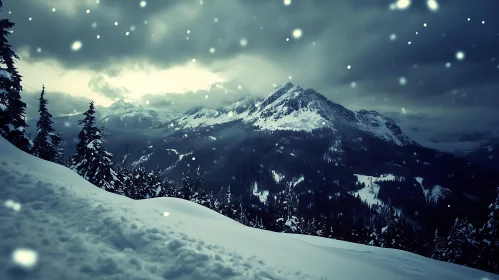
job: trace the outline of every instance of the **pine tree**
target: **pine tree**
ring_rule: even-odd
[[[26,132],[27,125],[25,119],[25,113],[26,105],[21,99],[20,91],[22,91],[21,80],[21,76],[14,65],[15,60],[19,59],[8,42],[7,38],[15,24],[6,19],[0,19],[0,66],[0,94],[0,135],[20,149],[26,152],[31,152],[33,143]],[[0,0],[0,8],[2,8],[2,3]]]
[[[445,255],[445,240],[440,236],[439,235],[438,230],[435,230],[435,234],[433,243],[434,245],[433,251],[430,258],[442,261],[444,261],[446,260]]]
[[[70,168],[88,181],[97,186],[111,192],[118,192],[120,188],[120,183],[116,173],[112,168],[113,163],[112,162],[113,155],[105,150],[103,139],[103,130],[96,127],[94,101],[90,103],[89,109],[84,113],[85,119],[78,121],[82,128],[78,136],[79,140],[76,151],[72,158]]]
[[[462,219],[456,218],[456,219],[450,231],[448,236],[444,254],[446,261],[458,264],[471,266],[475,260],[473,256],[476,256],[477,246],[478,244],[476,240],[476,231],[472,224],[466,219]]]
[[[147,172],[145,168],[140,164],[135,166],[136,167],[132,169],[131,174],[132,176],[131,185],[128,189],[129,195],[130,198],[138,200],[139,199],[145,199],[147,195]]]
[[[232,219],[236,219],[236,211],[233,199],[232,200],[232,195],[231,190],[229,185],[226,189],[222,187],[222,199],[220,213],[223,215]]]
[[[45,88],[43,85],[39,100],[39,109],[40,117],[36,124],[37,128],[37,135],[34,141],[33,151],[33,155],[45,160],[59,163],[63,163],[62,162],[63,157],[61,143],[62,145],[62,139],[55,131],[52,126],[53,125],[52,116],[48,111],[47,106],[48,101],[45,98]]]
[[[387,207],[387,215],[386,217],[387,221],[387,225],[381,229],[380,239],[380,243],[381,247],[398,249],[407,250],[408,246],[407,245],[407,236],[403,231],[402,226],[400,220],[395,211],[389,204]]]
[[[189,174],[185,173],[182,173],[181,183],[180,192],[180,198],[191,201],[193,199],[194,191],[194,185],[192,182],[192,180]]]
[[[482,241],[480,242],[479,251],[478,257],[476,263],[477,267],[483,270],[489,271],[494,273],[499,274],[499,188],[497,188],[498,197],[496,198],[495,202],[490,204],[489,208],[491,212],[488,217],[488,220],[480,230],[480,236]]]
[[[121,183],[121,187],[119,191],[118,192],[119,194],[124,195],[131,198],[132,188],[133,188],[132,181],[132,174],[130,170],[128,168],[128,154],[126,154],[116,168],[116,172],[118,176],[118,178]]]

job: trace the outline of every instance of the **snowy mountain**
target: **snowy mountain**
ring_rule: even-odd
[[[279,280],[308,279],[419,279],[451,280],[466,279],[497,279],[497,275],[449,263],[437,261],[399,250],[387,249],[316,237],[276,233],[246,227],[215,212],[194,203],[172,198],[160,198],[134,201],[126,197],[108,193],[92,185],[70,170],[60,166],[34,157],[20,151],[0,137],[0,178],[3,183],[0,198],[4,207],[0,214],[0,279],[271,279]]]
[[[111,127],[116,128],[148,128],[158,126],[178,117],[178,113],[167,110],[156,110],[146,109],[141,106],[142,105],[125,102],[124,100],[120,100],[107,107],[97,107],[98,121]]]
[[[278,87],[264,100],[252,103],[236,103],[230,108],[225,107],[215,110],[211,110],[203,108],[197,108],[186,113],[176,121],[181,128],[191,128],[225,123],[236,120],[242,120],[247,123],[264,130],[289,130],[308,131],[326,127],[334,130],[357,129],[367,132],[388,142],[398,145],[417,144],[403,134],[401,130],[393,120],[374,111],[363,110],[356,112],[349,110],[342,106],[329,100],[319,93],[312,89],[304,89],[289,82]]]

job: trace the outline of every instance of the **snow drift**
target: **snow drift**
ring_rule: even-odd
[[[106,192],[90,184],[68,169],[21,152],[5,140],[0,137],[0,201],[3,205],[0,209],[0,279],[287,279],[464,279],[497,279],[497,276],[478,270],[433,260],[402,251],[379,248],[315,237],[275,233],[246,227],[204,207],[183,200],[171,198],[160,198],[138,201]]]

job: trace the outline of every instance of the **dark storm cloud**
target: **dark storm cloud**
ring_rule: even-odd
[[[126,88],[122,87],[115,87],[111,85],[107,82],[103,76],[95,76],[90,79],[90,80],[88,84],[89,88],[95,91],[100,93],[104,96],[112,100],[123,99],[125,95],[128,91]]]
[[[490,109],[499,107],[499,54],[499,2],[494,0],[473,1],[465,0],[437,0],[441,8],[436,12],[430,12],[424,0],[413,0],[411,7],[403,11],[389,11],[388,6],[393,0],[292,1],[291,6],[284,6],[282,0],[209,0],[200,5],[198,0],[180,1],[148,0],[146,8],[139,8],[139,1],[102,0],[98,6],[88,4],[91,13],[85,14],[85,4],[79,5],[76,14],[53,12],[45,0],[10,1],[4,5],[4,11],[12,10],[11,18],[17,25],[10,42],[17,48],[27,46],[31,48],[42,47],[44,52],[32,54],[31,59],[55,58],[68,68],[91,68],[113,77],[118,77],[121,70],[120,61],[146,61],[161,68],[185,63],[195,57],[199,64],[211,67],[213,71],[226,72],[238,67],[247,67],[250,74],[236,77],[224,85],[230,89],[241,83],[251,96],[267,96],[272,89],[270,84],[261,86],[263,77],[269,76],[277,83],[283,83],[292,75],[292,82],[307,88],[314,88],[334,101],[354,109],[364,108],[391,111],[409,107],[412,112],[439,113],[440,107],[448,110],[455,109],[455,121],[448,121],[445,129],[462,130],[461,120],[474,120],[463,123],[472,126],[482,118],[480,108]],[[232,100],[230,96],[204,100],[205,91],[197,94],[146,96],[153,104],[170,104],[173,100],[180,108]],[[235,65],[241,55],[261,59],[276,67],[261,66],[259,62]],[[115,89],[106,89],[101,83],[100,89],[108,98],[121,97]],[[71,52],[70,45],[74,40],[81,40],[84,47],[78,52]],[[298,40],[292,38],[291,31],[296,28],[303,29],[303,36]],[[499,121],[499,114],[489,109],[487,119]],[[463,61],[456,61],[455,53],[462,50],[466,56]],[[439,130],[438,121],[426,120],[436,124],[426,129]],[[247,47],[240,47],[240,38],[247,38]],[[407,78],[407,84],[403,86],[399,84],[399,77]],[[393,33],[398,36],[393,42],[388,37]],[[208,51],[212,46],[216,51],[212,54]],[[91,27],[93,21],[98,24],[96,28]],[[452,64],[450,68],[444,67],[447,62]],[[489,129],[499,130],[496,124]],[[355,89],[350,86],[353,81],[356,85]],[[130,31],[132,24],[137,30]]]
[[[45,93],[45,97],[48,101],[47,107],[49,111],[54,117],[70,115],[71,114],[84,112],[88,109],[90,100],[86,98],[82,97],[77,97],[71,96],[67,94],[59,92],[53,92],[49,90],[51,89],[46,89]],[[26,113],[28,118],[38,118],[39,116],[38,110],[39,106],[39,102],[40,92],[36,92],[24,91],[22,96],[23,100],[27,105]]]

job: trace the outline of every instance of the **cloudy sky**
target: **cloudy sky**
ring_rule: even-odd
[[[36,99],[44,82],[54,115],[84,111],[89,99],[94,99],[98,105],[106,106],[119,99],[178,110],[200,105],[214,106],[243,97],[266,97],[274,86],[290,81],[305,88],[314,88],[332,100],[351,109],[371,109],[390,113],[410,136],[429,145],[451,145],[475,144],[499,130],[499,19],[497,15],[499,2],[494,0],[227,0],[5,0],[1,16],[9,18],[17,25],[9,39],[20,58],[16,66],[23,77],[24,99],[29,104],[28,116],[35,114]]]

